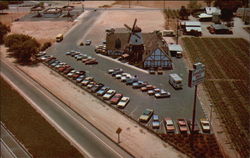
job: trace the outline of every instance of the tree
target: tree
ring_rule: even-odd
[[[24,64],[26,64],[30,62],[32,56],[38,53],[40,45],[35,39],[27,35],[19,34],[14,34],[7,36],[4,41],[5,45],[5,46],[9,47],[9,51],[11,51],[11,55],[17,59],[17,62]]]
[[[193,0],[191,1],[190,1],[188,5],[187,6],[187,7],[191,14],[192,12],[193,14],[193,11],[201,8],[201,4],[196,1],[198,0]]]
[[[181,6],[181,8],[179,12],[179,15],[182,20],[183,20],[187,19],[188,15],[189,15],[187,9],[186,10],[185,6]]]
[[[4,43],[3,42],[3,39],[5,35],[9,32],[10,32],[10,27],[9,27],[5,25],[0,22],[0,44]]]
[[[3,13],[3,10],[8,9],[9,9],[9,5],[8,7],[9,3],[6,1],[0,1],[0,11],[1,9]]]

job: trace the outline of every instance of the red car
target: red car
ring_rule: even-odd
[[[122,94],[118,93],[116,94],[112,97],[110,101],[112,105],[113,104],[117,104],[123,96]]]
[[[92,59],[85,62],[86,65],[98,64],[99,63],[95,60],[97,59]]]
[[[177,123],[179,127],[180,133],[187,133],[188,131],[188,127],[186,122],[185,119],[177,119]]]

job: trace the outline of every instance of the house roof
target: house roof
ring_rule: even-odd
[[[201,23],[198,21],[185,21],[185,26],[191,26],[189,27],[194,26],[201,26]]]
[[[169,51],[171,51],[182,52],[183,50],[181,46],[177,44],[168,44]]]

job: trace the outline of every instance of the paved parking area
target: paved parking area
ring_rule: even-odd
[[[60,60],[65,62],[73,67],[78,70],[83,70],[87,71],[87,75],[94,77],[96,81],[100,82],[121,93],[125,96],[130,97],[130,102],[127,106],[123,111],[130,116],[137,120],[142,113],[146,108],[154,109],[155,114],[159,115],[161,121],[165,117],[170,117],[175,120],[178,118],[192,119],[192,109],[193,105],[194,89],[187,87],[187,80],[188,74],[183,59],[174,59],[174,70],[164,72],[164,75],[150,75],[127,66],[119,62],[115,62],[95,53],[94,50],[94,46],[78,46],[77,43],[85,34],[86,30],[90,29],[90,23],[95,23],[90,16],[94,16],[95,18],[101,14],[101,11],[96,11],[89,14],[86,18],[87,22],[81,24],[75,27],[65,38],[61,43],[56,43],[53,47],[49,49],[48,54],[56,57]],[[146,81],[153,85],[157,86],[159,88],[165,89],[171,93],[171,97],[169,98],[156,99],[156,98],[133,88],[110,76],[107,72],[107,70],[113,68],[122,68],[124,71],[136,76],[141,80]],[[73,50],[72,49],[91,56],[97,59],[99,63],[98,65],[86,65],[80,61],[77,60],[64,54],[67,51]],[[174,90],[172,86],[169,85],[168,80],[168,74],[173,72],[178,73],[183,77],[184,81],[184,86],[182,90]],[[204,116],[199,100],[197,103],[197,120]],[[96,37],[92,37],[92,41],[93,39]]]

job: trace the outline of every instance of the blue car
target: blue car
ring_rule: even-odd
[[[105,86],[103,87],[99,90],[97,91],[97,95],[100,96],[104,95],[110,88]]]

